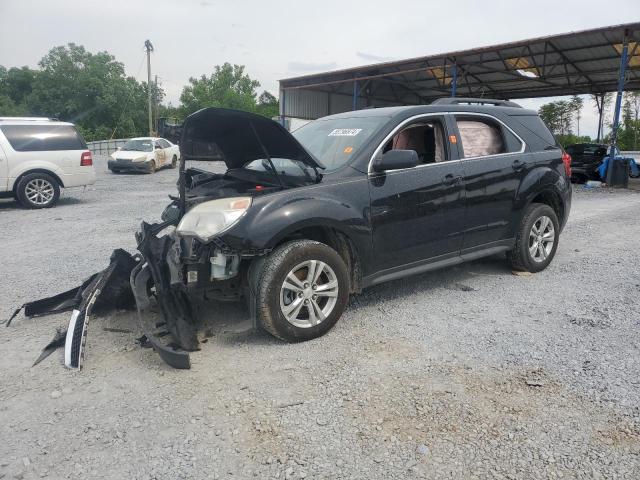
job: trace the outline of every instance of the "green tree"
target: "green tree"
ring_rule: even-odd
[[[26,104],[26,100],[32,90],[33,83],[37,72],[27,67],[5,69],[7,68],[0,66],[0,115],[4,116],[27,115],[30,111]]]
[[[617,139],[617,143],[620,150],[640,150],[640,92],[625,92],[622,115],[622,121],[618,131]]]
[[[560,101],[552,102],[545,104],[541,106],[538,113],[549,128],[555,135],[569,135],[574,133],[572,127],[576,113],[576,102],[561,100]]]
[[[259,96],[257,106],[255,112],[266,117],[273,118],[279,116],[279,103],[277,98],[273,95],[267,91],[263,91]]]
[[[277,99],[265,90],[258,99],[257,93],[260,83],[245,73],[245,67],[241,65],[232,65],[226,62],[221,66],[215,66],[214,72],[209,76],[203,75],[199,78],[190,78],[188,85],[184,87],[180,97],[181,105],[180,109],[183,115],[186,116],[200,109],[207,107],[218,107],[235,109],[257,113],[267,116],[277,115],[278,109]]]
[[[39,62],[40,70],[34,80],[31,93],[27,97],[28,110],[33,114],[55,117],[76,123],[88,140],[109,138],[115,132],[116,136],[130,136],[145,132],[146,120],[146,85],[141,84],[131,77],[126,77],[123,65],[107,52],[90,53],[81,46],[71,43],[66,46],[55,47]]]
[[[576,125],[576,132],[577,136],[580,136],[580,125],[581,113],[584,103],[582,97],[578,96],[579,95],[574,95],[570,101],[572,109],[574,113],[574,117]]]

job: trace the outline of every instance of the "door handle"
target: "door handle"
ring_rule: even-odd
[[[512,168],[516,171],[520,171],[525,167],[525,163],[519,160],[515,160],[512,164]]]
[[[442,184],[446,186],[450,186],[458,183],[462,180],[462,176],[455,176],[452,174],[448,174],[442,178]]]

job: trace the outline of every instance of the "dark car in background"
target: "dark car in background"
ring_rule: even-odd
[[[592,143],[583,143],[579,144],[570,145],[565,148],[566,153],[570,155],[571,161],[572,181],[576,183],[583,183],[590,180],[601,180],[600,176],[597,169],[603,161],[604,157],[608,155],[608,145]]]

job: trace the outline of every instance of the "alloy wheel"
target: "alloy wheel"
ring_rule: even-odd
[[[287,321],[298,328],[309,328],[320,324],[331,314],[337,302],[339,289],[338,281],[334,270],[327,264],[318,260],[308,260],[297,265],[288,273],[281,287],[280,298],[280,308]]]
[[[25,187],[25,195],[32,204],[40,206],[46,205],[52,201],[55,193],[54,186],[47,180],[40,178],[35,178],[28,182]]]
[[[555,241],[555,231],[553,221],[547,216],[542,216],[533,223],[530,233],[528,242],[529,254],[534,261],[540,263],[545,261],[552,252]]]

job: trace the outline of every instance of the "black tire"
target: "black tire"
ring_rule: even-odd
[[[15,192],[16,198],[21,205],[27,208],[35,209],[48,208],[52,207],[57,203],[60,193],[60,187],[56,179],[49,174],[37,172],[28,174],[22,177],[17,184]],[[34,190],[40,188],[43,194],[34,194]]]
[[[120,172],[120,170],[116,169],[111,169],[111,172],[114,174],[119,174]]]
[[[177,157],[178,156],[174,155],[171,163],[170,168],[175,169],[177,165]]]
[[[148,163],[147,168],[147,172],[148,174],[152,174],[156,172],[156,165],[155,160],[152,160]]]
[[[277,338],[290,342],[297,342],[313,339],[321,336],[328,332],[335,324],[342,314],[347,304],[349,295],[349,278],[346,265],[338,253],[326,245],[319,242],[307,240],[297,240],[282,245],[277,248],[267,257],[257,280],[257,316],[262,327]],[[287,320],[281,308],[281,300],[284,296],[282,289],[286,277],[294,268],[307,261],[318,260],[329,266],[337,282],[337,295],[335,304],[324,320],[313,326],[303,327],[295,325]],[[306,306],[302,306],[299,315],[310,317]],[[324,301],[330,302],[329,298],[319,298],[316,305]],[[298,300],[292,292],[288,292],[294,295],[292,301]],[[311,302],[311,300],[304,300],[300,300],[304,302]],[[327,275],[327,281],[332,282]]]
[[[555,255],[558,245],[560,230],[559,222],[555,211],[549,206],[545,204],[533,203],[525,210],[521,224],[518,230],[514,248],[507,253],[507,259],[514,270],[523,271],[534,273],[544,270],[551,262]],[[553,227],[553,243],[547,254],[546,244],[542,244],[543,250],[537,249],[535,253],[539,256],[536,260],[530,250],[541,238],[536,238],[532,231],[535,223],[537,229],[541,225],[540,220],[545,217],[549,219]]]

